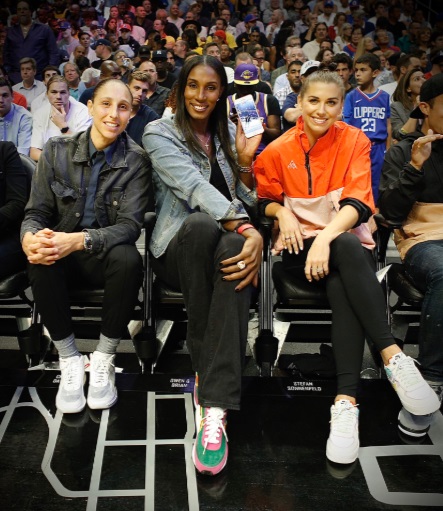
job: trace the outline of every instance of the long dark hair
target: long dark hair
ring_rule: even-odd
[[[212,136],[217,135],[223,149],[226,158],[234,174],[237,175],[237,162],[231,147],[231,143],[228,126],[228,122],[226,102],[227,94],[227,76],[223,64],[214,57],[205,55],[203,56],[196,56],[185,61],[177,81],[177,85],[176,94],[177,98],[183,98],[189,74],[196,66],[201,65],[207,66],[213,69],[219,77],[223,91],[209,119],[208,125]],[[186,108],[184,101],[177,101],[175,118],[175,122],[177,126],[182,132],[190,151],[194,153],[199,153],[201,149],[200,144],[195,134],[190,121],[190,116]]]

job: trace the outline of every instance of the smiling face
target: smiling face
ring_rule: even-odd
[[[223,90],[221,86],[220,78],[216,72],[212,67],[200,64],[191,70],[187,78],[184,96],[186,109],[191,119],[191,122],[196,128],[201,127],[205,130],[209,118],[216,106],[218,100]]]
[[[88,107],[89,113],[93,120],[91,131],[91,138],[97,150],[101,150],[112,144],[116,139],[125,129],[130,118],[133,100],[130,92],[127,86],[118,80],[109,80],[99,87],[95,92],[93,99],[88,101]]]
[[[305,91],[302,98],[299,94],[298,102],[302,110],[304,125],[304,130],[311,144],[315,143],[320,137],[324,135],[338,118],[341,113],[343,104],[343,96],[342,91],[335,83],[312,82]]]

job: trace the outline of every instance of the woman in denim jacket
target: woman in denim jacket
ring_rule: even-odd
[[[186,61],[179,77],[177,91],[177,110],[174,119],[163,119],[150,123],[145,129],[143,144],[152,160],[157,219],[150,246],[154,258],[153,265],[155,273],[170,286],[183,292],[188,318],[187,343],[199,382],[194,393],[196,408],[197,437],[193,452],[194,465],[201,474],[216,475],[226,464],[228,451],[225,427],[227,409],[240,409],[241,375],[246,346],[251,285],[256,283],[262,249],[262,238],[250,223],[243,202],[252,207],[256,200],[253,191],[252,160],[261,139],[260,135],[247,139],[239,125],[235,136],[234,127],[227,119],[226,100],[227,79],[223,66],[217,59],[209,56],[198,56]]]
[[[135,244],[140,234],[144,213],[148,206],[150,186],[150,162],[145,152],[124,133],[132,108],[132,96],[128,87],[119,80],[107,79],[98,84],[88,105],[93,122],[91,129],[73,136],[52,138],[45,144],[39,160],[21,230],[22,246],[29,262],[28,269],[36,305],[59,353],[60,358],[61,380],[56,399],[56,406],[62,413],[78,413],[85,407],[86,401],[83,389],[85,373],[83,356],[77,350],[71,323],[68,283],[103,287],[104,291],[100,340],[91,358],[89,387],[87,401],[89,407],[95,409],[109,408],[117,401],[117,392],[114,379],[114,357],[118,344],[126,329],[136,302],[142,278],[142,261]]]

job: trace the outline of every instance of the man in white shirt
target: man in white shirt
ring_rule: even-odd
[[[48,66],[43,69],[42,73],[43,77],[43,82],[45,86],[44,91],[38,96],[33,100],[30,106],[30,110],[32,114],[40,108],[44,104],[48,102],[46,91],[46,86],[49,80],[53,76],[61,74],[57,66]]]
[[[333,12],[334,6],[334,2],[331,0],[326,0],[323,4],[323,13],[318,16],[318,22],[324,22],[329,27],[334,25],[334,21],[336,13]]]
[[[84,131],[91,125],[91,119],[87,107],[81,103],[70,97],[68,84],[64,78],[56,75],[51,78],[48,82],[47,88],[48,102],[38,109],[33,116],[33,130],[31,140],[31,146],[30,155],[34,160],[38,161],[44,145],[51,137],[71,134]]]
[[[169,15],[166,20],[170,23],[172,23],[180,30],[181,26],[184,22],[184,18],[179,17],[180,12],[179,7],[177,3],[173,3],[170,7],[169,11]]]
[[[20,60],[20,73],[23,81],[13,86],[13,90],[22,94],[26,97],[27,103],[29,106],[36,97],[46,90],[45,85],[40,81],[35,79],[36,71],[36,62],[34,58],[26,57]]]
[[[59,49],[63,49],[67,51],[70,56],[74,50],[80,43],[77,39],[73,37],[71,24],[66,21],[61,21],[59,25],[61,32],[62,38],[57,43]]]

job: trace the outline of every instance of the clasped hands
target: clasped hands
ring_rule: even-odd
[[[23,238],[22,243],[22,247],[27,257],[29,263],[34,264],[52,265],[58,260],[68,255],[74,251],[83,249],[84,235],[82,232],[76,233],[69,233],[54,231],[46,227],[34,234],[27,232]]]

